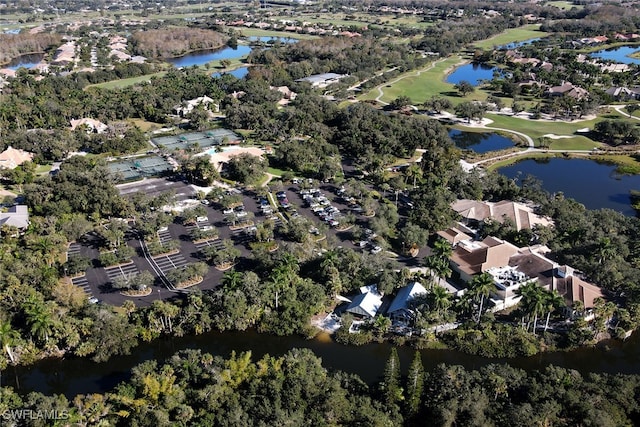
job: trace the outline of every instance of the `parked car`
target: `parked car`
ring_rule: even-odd
[[[339,225],[339,222],[337,220],[333,219],[332,219],[328,222],[331,227],[335,227]]]
[[[235,211],[231,208],[227,209],[224,209],[223,212],[224,215],[229,215],[233,213]]]
[[[159,228],[158,232],[164,232],[168,231],[168,227],[166,226],[162,226],[164,227]]]
[[[382,250],[382,248],[381,247],[376,245],[377,246],[373,246],[372,250],[371,248],[371,253],[374,254],[380,253]]]
[[[208,222],[208,220],[209,220],[207,216],[198,216],[196,219],[197,222]]]
[[[245,209],[244,205],[242,205],[235,207],[234,211],[235,210],[237,212],[241,212],[245,210]]]
[[[279,199],[286,198],[287,196],[286,197],[286,192],[282,191],[280,191],[276,193],[276,197]]]
[[[236,215],[237,218],[243,218],[247,216],[248,215],[246,211],[240,211],[242,212],[237,212]]]

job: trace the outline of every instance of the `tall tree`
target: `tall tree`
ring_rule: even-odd
[[[489,274],[485,272],[481,274],[474,277],[471,282],[471,290],[474,295],[479,298],[480,302],[478,313],[478,323],[480,323],[481,318],[483,310],[484,300],[489,296],[491,291],[495,288],[493,277]]]
[[[422,402],[424,390],[424,367],[422,361],[420,352],[416,351],[408,372],[406,384],[407,393],[406,406],[407,412],[410,417],[415,415],[419,412]]]
[[[384,403],[389,406],[393,406],[403,400],[403,392],[400,381],[401,375],[399,359],[397,349],[393,347],[390,355],[385,367],[383,384],[381,384]]]

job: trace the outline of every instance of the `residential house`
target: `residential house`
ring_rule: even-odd
[[[26,205],[16,205],[9,208],[7,212],[0,212],[0,228],[6,226],[10,227],[14,227],[20,230],[23,230],[27,228],[29,224],[29,216],[28,209]]]
[[[603,298],[604,295],[600,287],[584,280],[580,273],[571,267],[566,265],[555,268],[553,279],[550,290],[555,290],[564,297],[566,304],[570,307],[577,302],[582,303],[585,309],[590,309],[594,307],[594,300],[597,298]]]
[[[501,223],[508,219],[512,221],[518,231],[525,228],[532,229],[535,225],[544,226],[549,226],[553,224],[551,220],[535,213],[531,207],[521,203],[505,200],[498,202],[493,202],[479,201],[467,199],[462,199],[456,201],[451,205],[452,209],[462,216],[467,224],[479,224],[488,220],[494,220]]]
[[[561,85],[549,87],[546,92],[546,95],[551,97],[560,96],[567,96],[571,97],[575,99],[581,99],[586,97],[589,95],[587,90],[576,86],[569,82],[563,82]]]
[[[213,99],[207,96],[203,96],[197,98],[185,101],[180,105],[174,106],[173,109],[179,116],[183,117],[195,109],[197,106],[202,105],[207,110],[211,111],[211,107],[213,107],[213,111],[218,112],[219,110],[219,105],[215,103]]]
[[[394,321],[406,323],[414,320],[415,314],[411,306],[412,301],[418,297],[427,295],[426,289],[418,282],[413,282],[408,285],[400,289],[387,311],[387,315]]]
[[[33,161],[34,154],[29,152],[24,151],[19,149],[15,149],[10,146],[0,154],[0,169],[14,169],[23,163],[29,161]]]
[[[358,295],[353,299],[346,309],[346,312],[350,313],[357,317],[362,319],[375,317],[382,304],[382,300],[376,289],[376,292],[365,292]]]
[[[74,119],[70,120],[71,130],[74,130],[79,127],[84,126],[86,129],[87,133],[97,133],[99,134],[104,132],[108,129],[107,125],[98,120],[89,118],[84,118],[80,119]]]
[[[611,87],[604,92],[613,97],[617,101],[623,101],[636,100],[640,99],[640,88],[615,87]]]

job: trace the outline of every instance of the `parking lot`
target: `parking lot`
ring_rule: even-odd
[[[150,296],[133,298],[137,305],[149,305],[154,299],[173,297],[175,293],[167,290],[159,276],[188,264],[203,261],[201,251],[207,247],[223,248],[223,240],[230,239],[240,251],[239,267],[251,257],[249,244],[254,238],[255,226],[268,219],[273,220],[276,226],[276,239],[279,239],[277,229],[287,219],[301,216],[311,221],[310,233],[319,234],[313,228],[322,228],[319,224],[326,224],[326,235],[341,246],[363,251],[377,253],[383,251],[374,244],[372,231],[363,242],[352,242],[351,230],[341,230],[340,221],[348,214],[355,215],[357,225],[366,230],[369,226],[369,218],[364,217],[357,205],[340,196],[340,188],[330,184],[323,184],[313,189],[301,190],[301,185],[291,184],[284,188],[280,187],[272,192],[273,198],[257,197],[255,192],[232,190],[241,195],[242,206],[234,207],[233,211],[226,210],[215,204],[201,203],[208,215],[198,218],[197,223],[186,225],[176,221],[157,232],[162,244],[174,239],[180,242],[179,252],[155,257],[145,256],[136,233],[129,233],[127,243],[138,251],[131,264],[106,269],[95,265],[89,269],[86,276],[73,279],[73,283],[85,290],[87,295],[108,303],[118,305],[130,298],[122,295],[109,284],[119,276],[138,273],[144,270],[150,271],[157,279]],[[152,196],[156,196],[166,191],[176,191],[178,201],[195,201],[196,189],[184,183],[161,179],[151,179],[119,187],[123,195],[132,195],[138,190]],[[203,290],[212,289],[218,286],[224,273],[212,267],[198,287]],[[216,227],[218,238],[196,243],[192,241],[191,233],[196,228]],[[97,250],[86,243],[70,245],[69,254],[81,254],[95,260],[98,256]],[[246,226],[242,227],[244,219],[251,220]]]

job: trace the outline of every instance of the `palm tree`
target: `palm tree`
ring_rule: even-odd
[[[545,294],[545,307],[547,310],[547,315],[545,323],[544,332],[546,332],[548,328],[551,313],[556,309],[561,308],[565,306],[565,302],[563,297],[556,291],[558,290],[554,290]]]
[[[436,285],[431,289],[430,298],[432,301],[432,305],[440,315],[441,310],[445,310],[451,305],[450,299],[450,295],[444,287]]]
[[[8,356],[11,361],[11,363],[15,363],[15,359],[11,347],[14,343],[19,337],[19,335],[17,331],[13,329],[10,321],[2,321],[0,324],[0,344],[5,350]]]
[[[446,239],[439,238],[434,242],[433,253],[434,255],[442,258],[449,259],[452,253],[453,249],[451,245]]]
[[[533,317],[534,321],[533,328],[533,333],[536,334],[538,315],[544,313],[545,309],[545,291],[533,282],[527,282],[517,289],[515,293],[522,296],[521,304],[528,313],[529,318]]]
[[[52,331],[54,322],[50,312],[43,303],[34,303],[25,309],[25,313],[27,314],[27,322],[30,327],[31,334],[47,342]]]
[[[221,282],[224,288],[228,290],[234,290],[239,288],[242,283],[243,277],[242,273],[235,271],[231,271],[225,272],[222,278]]]
[[[478,323],[480,323],[485,297],[486,299],[495,287],[493,278],[490,274],[485,272],[481,274],[474,277],[471,282],[471,291],[475,296],[480,298],[480,304],[478,314]]]

